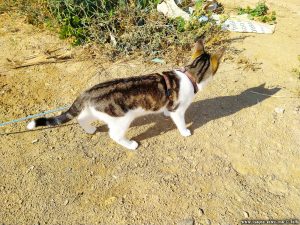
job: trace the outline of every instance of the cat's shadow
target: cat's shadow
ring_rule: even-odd
[[[186,120],[187,124],[191,124],[187,127],[193,132],[210,121],[231,115],[245,108],[250,107],[259,103],[270,97],[276,93],[281,89],[279,88],[273,88],[269,89],[264,87],[266,85],[264,84],[254,87],[250,88],[237,95],[225,96],[202,100],[192,103],[188,109],[186,113]],[[161,114],[157,115],[151,115],[144,117],[139,118],[132,123],[131,127],[140,126],[154,122],[155,124],[151,126],[144,132],[132,138],[137,141],[141,141],[170,131],[170,130],[177,129],[176,127],[170,118],[165,117]],[[101,127],[100,131],[103,131],[103,127]]]

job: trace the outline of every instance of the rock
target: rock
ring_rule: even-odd
[[[201,208],[199,208],[199,215],[202,216],[204,215],[204,210]]]
[[[195,221],[194,218],[190,217],[192,218],[188,218],[183,220],[178,223],[178,225],[195,225]]]
[[[68,199],[64,201],[63,205],[66,205],[64,206],[68,205],[69,201]]]
[[[247,211],[243,211],[243,214],[245,218],[249,218],[249,213]]]
[[[280,107],[276,107],[275,110],[275,112],[279,114],[283,114],[285,110],[285,109]]]

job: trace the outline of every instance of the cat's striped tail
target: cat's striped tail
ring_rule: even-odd
[[[68,122],[74,118],[78,116],[82,109],[81,104],[78,104],[79,102],[77,99],[68,110],[60,115],[53,117],[46,118],[44,117],[36,119],[27,124],[27,129],[31,130],[37,127],[42,126],[55,126],[61,124],[67,123]]]

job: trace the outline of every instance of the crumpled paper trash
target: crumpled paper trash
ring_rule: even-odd
[[[174,1],[175,0],[166,0],[161,3],[157,5],[157,10],[162,13],[166,16],[170,18],[174,18],[181,17],[186,21],[190,19],[190,15],[186,12],[179,8]]]

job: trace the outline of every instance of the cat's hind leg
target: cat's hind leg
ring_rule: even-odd
[[[96,127],[92,126],[90,123],[96,119],[93,115],[89,109],[84,109],[79,115],[77,119],[80,126],[84,129],[86,133],[90,134],[94,134],[96,130]]]
[[[108,122],[109,132],[110,137],[119,144],[130,150],[134,150],[138,147],[138,143],[136,141],[130,140],[125,137],[126,132],[130,125],[133,119],[129,117],[125,116],[120,118],[115,118],[112,120]]]

